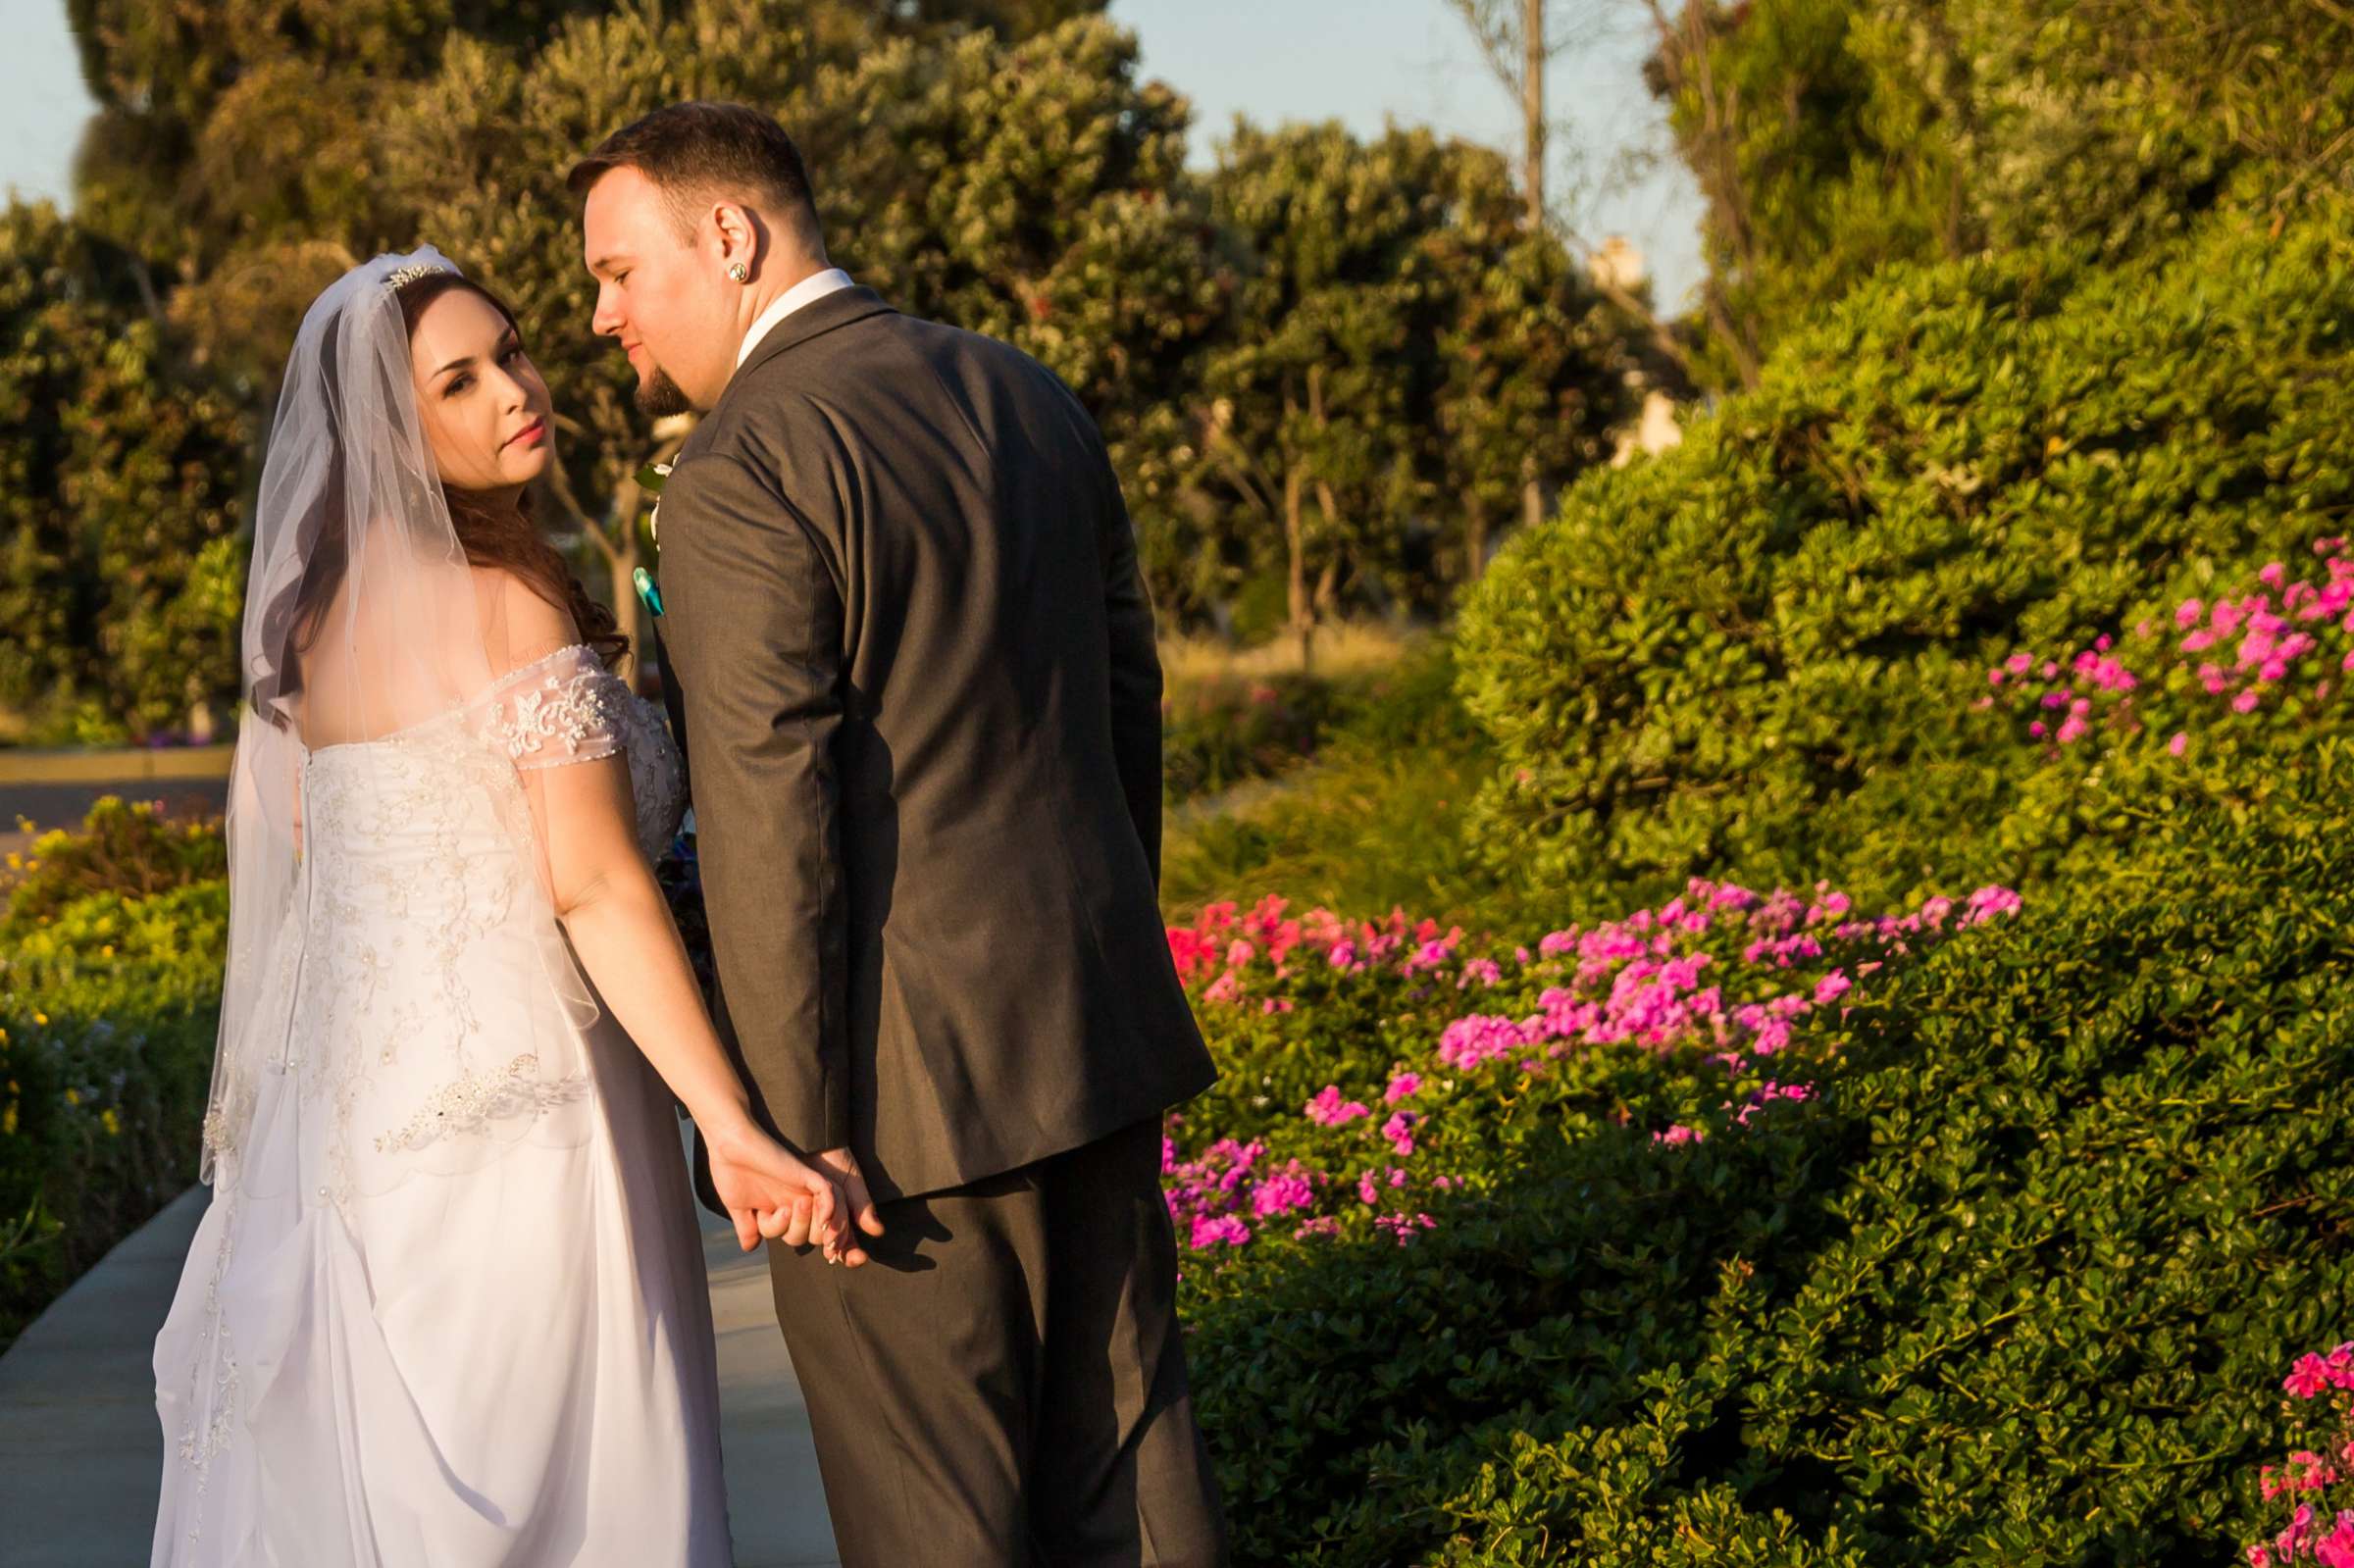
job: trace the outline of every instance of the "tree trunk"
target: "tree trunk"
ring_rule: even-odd
[[[1288,598],[1292,627],[1300,644],[1302,673],[1308,671],[1312,661],[1312,613],[1309,601],[1306,579],[1303,506],[1304,478],[1297,460],[1287,460],[1285,480],[1285,521],[1289,562]]]
[[[1488,547],[1488,518],[1485,500],[1473,499],[1468,504],[1465,525],[1465,539],[1466,555],[1463,582],[1467,584],[1476,582],[1484,574]]]
[[[1534,454],[1526,453],[1523,457],[1523,523],[1532,530],[1544,521],[1544,499]]]
[[[1312,614],[1307,593],[1304,507],[1305,473],[1300,454],[1287,443],[1284,449],[1284,519],[1288,556],[1288,601],[1293,632],[1299,639],[1303,673],[1308,669],[1312,658]],[[1296,415],[1296,405],[1288,393],[1285,402],[1285,424],[1290,427]]]
[[[1546,220],[1545,185],[1546,126],[1545,111],[1545,68],[1547,57],[1545,16],[1546,0],[1524,0],[1522,31],[1523,54],[1522,94],[1525,147],[1523,176],[1530,230],[1542,229]]]

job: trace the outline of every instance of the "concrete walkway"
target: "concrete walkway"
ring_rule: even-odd
[[[153,1402],[152,1340],[169,1308],[184,1255],[209,1193],[201,1187],[184,1194],[73,1286],[0,1358],[0,1560],[10,1568],[134,1568],[148,1561],[162,1458],[162,1438]],[[702,1214],[719,1353],[724,1447],[738,1568],[828,1568],[837,1558],[805,1409],[776,1323],[762,1253],[742,1254],[724,1224]]]

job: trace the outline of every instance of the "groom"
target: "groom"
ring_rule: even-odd
[[[1157,910],[1160,671],[1132,531],[1098,430],[1054,376],[1004,343],[901,315],[829,264],[803,162],[774,119],[741,106],[691,102],[657,111],[616,132],[574,168],[600,333],[621,339],[648,414],[707,410],[668,479],[659,515],[666,681],[688,761],[727,1038],[777,1134],[832,1169],[860,1226],[842,1268],[790,1233],[769,1248],[777,1308],[809,1406],[842,1560],[849,1565],[1211,1564],[1224,1561],[1221,1515],[1189,1395],[1174,1305],[1176,1250],[1159,1186],[1161,1114],[1215,1077],[1175,974]]]

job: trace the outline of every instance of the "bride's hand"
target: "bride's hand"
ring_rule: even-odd
[[[793,1246],[814,1244],[833,1249],[843,1233],[835,1183],[748,1123],[742,1128],[706,1137],[713,1189],[734,1222],[741,1247],[748,1253],[764,1237]]]

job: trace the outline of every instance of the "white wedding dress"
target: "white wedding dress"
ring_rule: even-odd
[[[172,1568],[725,1568],[731,1558],[718,1442],[713,1336],[699,1244],[671,1094],[611,1018],[579,994],[517,823],[536,769],[626,753],[647,854],[666,846],[682,813],[680,761],[658,712],[578,646],[518,669],[469,708],[386,736],[301,753],[302,862],[259,989],[275,1057],[238,1103],[206,1119],[215,1189],[154,1355],[167,1456],[152,1562]]]

